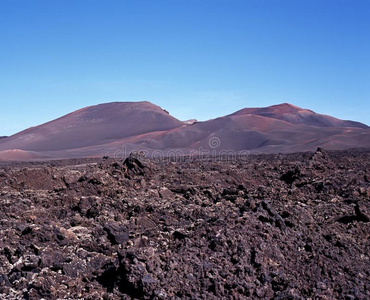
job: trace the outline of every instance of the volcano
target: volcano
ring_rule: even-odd
[[[292,124],[297,124],[313,126],[320,127],[347,127],[364,128],[368,128],[368,126],[364,124],[358,122],[341,120],[327,115],[318,114],[310,110],[301,108],[288,103],[282,103],[284,104],[274,105],[269,107],[261,108],[247,108],[237,111],[231,115],[257,115],[279,120],[283,120]]]
[[[246,108],[229,115],[202,122],[183,122],[175,118],[162,108],[149,102],[115,102],[86,107],[44,124],[27,129],[12,136],[0,139],[0,160],[13,160],[54,159],[108,156],[125,156],[135,150],[145,151],[149,156],[167,156],[173,153],[187,155],[197,153],[216,155],[228,152],[239,153],[243,151],[250,153],[284,153],[314,150],[318,147],[334,150],[353,148],[370,148],[370,130],[368,126],[358,122],[342,120],[330,116],[324,115],[286,103],[263,108]]]

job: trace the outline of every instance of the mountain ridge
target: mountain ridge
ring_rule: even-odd
[[[288,103],[284,103],[267,107],[245,108],[228,115],[205,121],[181,121],[172,116],[164,109],[148,101],[139,102],[113,102],[85,107],[40,125],[32,127],[0,140],[0,159],[4,160],[43,159],[85,157],[107,155],[115,157],[122,147],[126,150],[123,156],[134,150],[146,151],[150,157],[160,150],[164,156],[170,152],[176,152],[184,154],[206,152],[216,156],[224,151],[248,151],[252,153],[269,153],[310,151],[324,146],[332,150],[359,147],[370,147],[370,128],[366,125],[358,122],[342,120],[326,115],[318,114],[311,110],[301,108]],[[218,143],[211,144],[211,140]]]
[[[369,128],[367,125],[362,123],[348,120],[341,120],[328,115],[320,114],[308,109],[304,109],[294,105],[287,103],[280,104],[267,107],[257,108],[245,108],[238,111],[230,115],[242,115],[249,114],[260,115],[287,121],[294,124],[302,124],[314,126],[325,127],[332,127],[337,126],[346,127]]]
[[[77,148],[96,144],[98,142],[132,136],[149,132],[154,131],[166,130],[182,126],[183,123],[171,116],[159,107],[149,102],[112,102],[86,107],[75,111],[41,125],[29,128],[9,137],[7,142],[11,144],[16,149],[34,151],[38,151],[42,150],[47,151],[58,150]],[[137,118],[146,119],[152,119],[148,127],[144,122],[135,122]]]

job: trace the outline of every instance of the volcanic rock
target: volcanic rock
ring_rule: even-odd
[[[367,178],[370,167],[370,150],[331,151],[319,149],[312,153],[253,155],[233,158],[222,156],[150,159],[142,153],[133,153],[125,160],[112,158],[67,160],[48,162],[8,163],[0,166],[0,299],[345,299],[370,299],[369,244],[370,207],[369,196],[370,184]]]

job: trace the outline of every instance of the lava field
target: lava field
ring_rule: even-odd
[[[0,299],[276,299],[370,299],[370,226],[370,150],[327,151],[319,149],[314,153],[252,155],[245,157],[180,157],[165,159],[149,159],[136,152],[124,160],[105,159],[86,159],[40,162],[0,163]]]

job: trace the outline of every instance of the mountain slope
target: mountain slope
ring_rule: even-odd
[[[101,144],[131,136],[154,131],[162,131],[182,126],[184,124],[171,116],[159,107],[149,102],[115,102],[83,108],[53,121],[38,126],[30,128],[6,139],[5,143],[0,144],[0,150],[15,149],[20,149],[30,151],[46,151],[67,150]]]
[[[105,155],[125,158],[132,150],[141,150],[153,157],[177,155],[202,154],[217,155],[227,153],[236,154],[246,151],[253,153],[268,153],[309,151],[319,147],[330,149],[343,149],[359,147],[370,148],[370,128],[364,124],[351,121],[345,121],[294,106],[286,103],[265,108],[247,108],[226,116],[203,122],[182,122],[174,118],[161,108],[148,102],[116,102],[84,108],[50,122],[26,130],[0,141],[0,160],[44,159],[101,156]]]
[[[146,148],[154,150],[162,150],[165,154],[167,149],[180,149],[186,154],[200,152],[221,154],[222,153],[239,152],[245,150],[255,153],[261,153],[292,152],[313,150],[318,147],[325,147],[328,149],[343,149],[355,147],[370,147],[370,129],[366,129],[351,127],[330,127],[308,126],[304,124],[294,124],[281,120],[257,115],[248,114],[244,115],[231,115],[204,122],[199,122],[192,125],[179,128],[155,134],[149,133],[143,136],[130,138],[130,143],[134,143],[138,147],[144,144]],[[124,145],[124,140],[120,142]]]
[[[301,108],[287,103],[282,103],[284,104],[276,105],[264,108],[247,108],[237,111],[231,115],[258,115],[275,119],[286,121],[293,124],[299,124],[322,127],[345,127],[366,128],[370,128],[366,125],[358,122],[342,120],[329,116],[316,113],[310,110]]]

